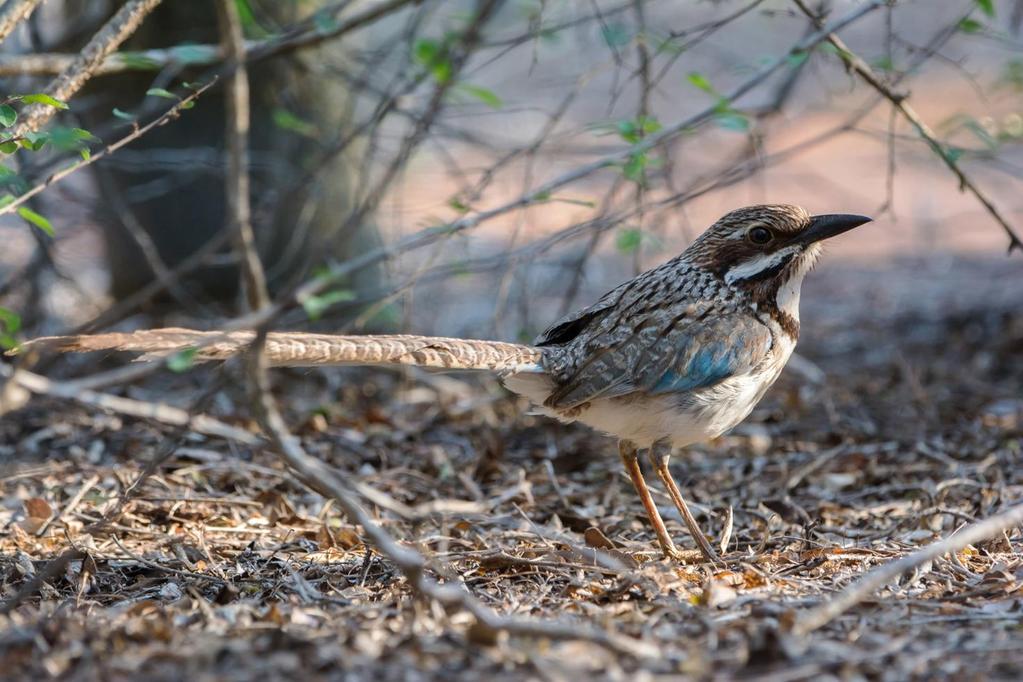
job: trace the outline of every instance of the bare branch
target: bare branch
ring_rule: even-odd
[[[294,300],[302,301],[321,292],[338,280],[404,252],[424,246],[451,235],[474,228],[493,218],[547,199],[557,190],[605,168],[611,167],[632,155],[643,152],[672,139],[694,126],[713,117],[719,110],[720,103],[716,103],[696,114],[647,136],[631,147],[627,147],[570,171],[511,201],[494,208],[452,222],[446,225],[427,229],[411,235],[392,245],[379,247],[332,268],[328,274],[301,286],[295,293]],[[786,63],[791,55],[804,53],[826,39],[831,33],[852,23],[885,4],[885,0],[870,0],[819,30],[799,40],[784,54],[772,60],[753,75],[723,96],[722,100],[732,102],[755,88]],[[266,311],[273,316],[281,311]]]
[[[13,0],[7,4],[4,12],[0,16],[0,43],[2,43],[17,26],[21,22],[28,18],[35,9],[40,4],[41,0]]]
[[[1009,238],[1009,253],[1016,249],[1023,251],[1023,242],[1012,226],[990,199],[963,170],[925,122],[907,102],[907,96],[893,91],[862,58],[850,50],[848,46],[836,35],[829,33],[827,39],[836,49],[843,62],[864,81],[892,103],[894,107],[916,130],[919,135],[958,179],[962,190],[967,190],[975,196],[989,214],[1002,226]],[[823,24],[817,14],[802,0],[792,0],[800,9],[819,26]]]
[[[228,218],[241,265],[241,290],[249,310],[261,310],[269,301],[264,272],[256,247],[251,218],[248,140],[250,125],[249,83],[245,60],[245,44],[238,9],[234,0],[220,0],[217,5],[224,52],[230,59],[231,74],[228,78],[226,109],[227,119],[227,147],[226,190]]]

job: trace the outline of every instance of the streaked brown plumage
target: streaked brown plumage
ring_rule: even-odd
[[[861,216],[841,215],[812,216],[797,206],[765,205],[736,210],[721,218],[679,256],[621,285],[590,306],[555,323],[531,346],[491,341],[401,335],[345,336],[274,331],[267,335],[265,352],[271,366],[402,364],[451,369],[482,369],[500,372],[507,386],[562,421],[580,421],[620,439],[620,456],[640,496],[665,555],[679,556],[648,490],[637,460],[637,448],[647,448],[657,473],[707,560],[717,557],[699,528],[668,469],[668,457],[652,454],[659,442],[682,446],[718,435],[744,419],[778,376],[790,356],[799,332],[798,304],[801,282],[820,254],[819,242],[870,220]],[[21,349],[46,348],[62,351],[120,350],[143,353],[143,360],[162,357],[194,347],[196,360],[222,360],[241,353],[254,338],[254,332],[203,332],[184,329],[158,329],[138,332],[43,338],[25,343]]]

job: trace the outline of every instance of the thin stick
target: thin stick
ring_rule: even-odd
[[[227,159],[226,178],[227,207],[236,249],[241,261],[241,289],[248,310],[259,310],[269,303],[264,271],[257,251],[251,218],[248,140],[250,125],[249,79],[245,61],[245,46],[239,11],[235,0],[220,0],[217,4],[218,15],[224,52],[233,68],[228,80],[226,104]]]
[[[993,538],[1010,529],[1023,524],[1023,503],[991,517],[975,523],[940,541],[931,544],[913,553],[872,570],[832,599],[808,611],[798,619],[793,627],[793,633],[802,636],[824,626],[906,572],[950,552],[957,552],[972,544]]]

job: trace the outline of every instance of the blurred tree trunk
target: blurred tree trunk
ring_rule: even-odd
[[[351,101],[342,78],[325,72],[322,65],[340,62],[347,48],[337,42],[249,66],[252,107],[250,143],[254,221],[260,251],[272,290],[309,275],[310,269],[329,260],[342,261],[379,243],[376,228],[367,224],[353,234],[337,234],[351,210],[351,184],[358,170],[350,151],[322,162],[325,147],[352,126]],[[133,224],[149,234],[165,264],[171,269],[225,229],[224,152],[225,104],[222,88],[204,95],[182,118],[149,134],[99,166],[101,214],[115,298],[122,299],[154,279],[154,273],[129,229]],[[214,2],[164,2],[124,48],[130,50],[196,43],[219,44]],[[200,69],[176,73],[132,72],[95,79],[80,99],[90,105],[81,115],[88,128],[110,121],[113,107],[131,111],[153,85],[171,87],[167,75],[176,83],[198,77]],[[201,297],[230,302],[238,292],[238,270],[227,258],[215,259],[183,279],[188,291]],[[258,3],[260,17],[268,16],[277,26],[289,25],[314,9],[309,2]],[[368,269],[347,285],[357,293],[380,289],[381,269]],[[76,4],[95,0],[69,1],[69,16],[74,22]]]

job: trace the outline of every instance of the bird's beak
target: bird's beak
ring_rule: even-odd
[[[850,214],[829,214],[812,216],[809,225],[797,238],[800,243],[807,245],[839,235],[861,225],[872,221],[870,217]]]

